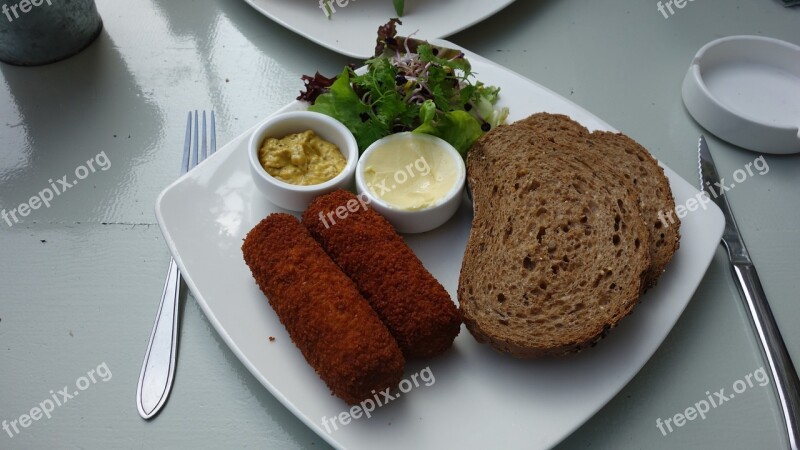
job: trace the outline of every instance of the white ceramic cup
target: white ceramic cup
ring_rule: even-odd
[[[270,117],[253,132],[249,141],[248,154],[253,181],[269,201],[282,208],[293,211],[303,211],[315,197],[340,189],[350,189],[353,183],[354,175],[359,156],[356,140],[346,126],[332,117],[319,113],[307,111],[293,111]],[[319,184],[303,186],[288,183],[271,176],[262,166],[258,157],[258,151],[266,137],[282,138],[290,134],[301,132],[312,129],[321,138],[337,146],[347,161],[343,170],[332,179]]]
[[[356,187],[359,194],[367,197],[370,202],[370,206],[386,218],[399,233],[420,233],[432,230],[442,225],[454,215],[461,202],[466,179],[466,169],[463,159],[456,149],[449,143],[437,137],[419,133],[404,132],[391,135],[377,141],[366,149],[360,159],[356,169]],[[457,169],[456,181],[451,189],[440,199],[435,203],[427,208],[416,210],[406,210],[397,208],[386,202],[372,192],[367,183],[364,176],[364,171],[371,154],[389,141],[416,139],[425,140],[434,143],[436,147],[453,159]]]

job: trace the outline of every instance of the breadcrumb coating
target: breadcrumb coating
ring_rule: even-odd
[[[388,221],[351,192],[340,190],[316,198],[304,213],[302,221],[325,251],[333,260],[356,284],[361,293],[396,339],[406,358],[427,358],[441,353],[449,348],[460,331],[461,315],[445,289],[430,273]],[[346,208],[347,213],[344,219],[328,214],[337,211],[342,212],[342,207]],[[333,219],[323,221],[320,217]]]
[[[296,346],[333,393],[352,405],[372,397],[374,392],[395,387],[402,378],[405,361],[398,344],[354,284],[330,258],[297,219],[289,214],[270,214],[247,234],[242,247],[244,258],[254,278]]]

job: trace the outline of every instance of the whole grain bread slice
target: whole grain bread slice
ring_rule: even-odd
[[[636,186],[639,192],[639,206],[642,217],[650,231],[650,266],[646,275],[646,288],[654,286],[679,247],[680,239],[680,219],[673,213],[676,207],[669,181],[655,158],[642,146],[629,137],[621,133],[595,132],[590,136],[597,144],[600,151],[609,155],[615,163],[617,168]]]
[[[634,185],[609,169],[598,170],[592,152],[582,152],[584,144],[541,136],[522,122],[497,128],[480,139],[469,152],[467,161],[468,179],[473,196],[474,217],[459,279],[458,296],[467,329],[481,342],[488,342],[499,351],[522,357],[565,354],[592,345],[632,310],[638,300],[649,264],[649,234],[640,214]]]
[[[675,208],[675,204],[668,180],[659,164],[645,148],[624,134],[600,131],[590,132],[584,127],[567,116],[558,114],[537,113],[518,122],[533,130],[539,135],[564,145],[581,143],[581,151],[594,155],[594,163],[618,174],[633,183],[638,194],[639,208],[650,234],[650,266],[645,276],[644,289],[654,286],[679,246],[679,237],[680,220],[672,214]],[[667,217],[674,220],[663,221]]]

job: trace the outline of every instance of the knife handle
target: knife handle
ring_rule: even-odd
[[[751,317],[753,327],[758,335],[763,351],[771,371],[788,434],[791,450],[800,450],[800,382],[796,371],[771,311],[754,265],[745,263],[731,265],[734,278],[738,281],[737,286]]]

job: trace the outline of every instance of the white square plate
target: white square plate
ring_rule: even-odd
[[[391,0],[347,0],[346,6],[342,7],[337,6],[336,0],[330,0],[336,10],[329,19],[319,7],[319,1],[309,0],[244,0],[251,6],[277,23],[318,44],[341,54],[362,59],[366,59],[373,56],[377,29],[391,18],[397,16]],[[471,26],[491,16],[515,1],[513,0],[406,0],[405,14],[401,19],[403,23],[403,29],[411,33],[417,31],[417,36],[423,36],[428,39],[446,37]]]
[[[251,183],[246,149],[250,131],[238,137],[162,192],[156,204],[157,218],[170,249],[194,295],[215,328],[246,367],[283,404],[334,447],[354,449],[461,448],[549,448],[570,434],[620,391],[656,351],[688,303],[705,272],[718,245],[724,225],[723,215],[714,204],[689,214],[682,220],[680,249],[655,288],[649,290],[636,310],[594,348],[570,357],[554,360],[521,361],[495,352],[487,346],[478,344],[464,327],[455,341],[454,348],[440,358],[407,364],[407,378],[428,366],[436,380],[429,386],[422,385],[374,412],[371,418],[362,417],[327,433],[321,418],[336,416],[347,409],[345,403],[332,395],[294,345],[253,280],[240,251],[243,237],[257,222],[277,209]],[[607,123],[542,86],[469,52],[465,52],[482,82],[502,87],[500,104],[510,108],[510,122],[540,111],[567,114],[591,129],[613,130]],[[406,236],[406,240],[434,276],[441,281],[454,300],[462,257],[471,224],[472,210],[466,199],[454,217],[444,226],[426,234]],[[677,205],[698,194],[698,190],[665,166]],[[295,102],[281,110],[303,109],[303,103]],[[458,48],[447,41],[434,41],[439,45]]]

